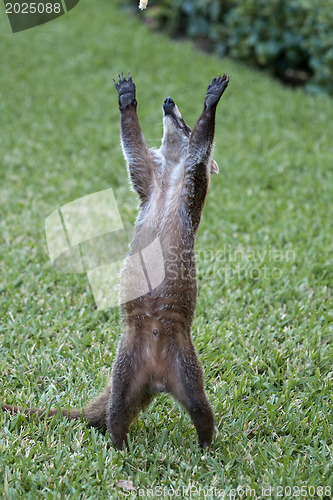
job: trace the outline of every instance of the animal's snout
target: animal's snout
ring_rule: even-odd
[[[164,113],[167,114],[171,112],[175,105],[175,103],[171,97],[167,97],[164,102],[163,107]]]

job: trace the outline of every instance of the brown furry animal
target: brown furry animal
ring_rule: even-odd
[[[217,166],[212,157],[216,107],[229,82],[225,74],[213,79],[207,90],[203,111],[193,131],[185,123],[174,101],[169,96],[164,102],[164,134],[160,150],[148,149],[141,131],[136,110],[137,105],[135,87],[130,74],[127,80],[123,75],[115,85],[118,92],[121,117],[121,142],[132,183],[142,202],[129,255],[121,279],[121,291],[124,319],[124,330],[112,373],[112,380],[99,397],[82,410],[63,410],[63,414],[70,419],[79,419],[83,416],[90,425],[109,430],[116,448],[122,448],[131,422],[137,413],[148,405],[155,393],[164,392],[170,393],[189,413],[198,433],[199,443],[202,448],[210,447],[214,430],[214,416],[204,390],[202,369],[196,355],[190,333],[195,307],[197,290],[196,286],[194,248],[196,234],[209,185],[211,172],[217,171]],[[149,292],[128,301],[128,289],[133,286],[135,270],[130,257],[147,246],[147,239],[157,236],[163,253],[164,279],[155,289],[150,285]],[[36,414],[43,416],[42,410],[20,408],[3,404],[2,409],[12,413],[23,412],[27,415]],[[48,416],[56,414],[58,410],[49,410]]]

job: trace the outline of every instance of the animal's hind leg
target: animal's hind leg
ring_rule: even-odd
[[[122,449],[124,442],[126,445],[126,437],[131,423],[139,411],[148,405],[153,395],[148,390],[143,377],[133,368],[133,358],[131,353],[125,353],[120,351],[114,365],[112,376],[112,386],[110,398],[107,410],[107,427],[116,448]]]
[[[149,404],[152,395],[148,395],[142,387],[141,390],[137,390],[135,394],[130,392],[124,395],[124,399],[118,394],[111,396],[107,420],[107,426],[112,438],[115,448],[122,449],[123,445],[127,445],[126,436],[129,430],[130,425],[139,411]]]
[[[198,360],[193,346],[189,346],[181,354],[181,361],[178,372],[177,379],[171,388],[170,392],[188,412],[197,430],[200,447],[204,449],[210,446],[213,438],[214,430],[214,417],[212,409],[204,390],[202,369]]]

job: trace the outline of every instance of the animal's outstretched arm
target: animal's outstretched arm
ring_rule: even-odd
[[[212,150],[215,128],[215,117],[217,105],[229,82],[229,77],[228,79],[225,73],[224,75],[213,78],[211,84],[208,85],[203,112],[192,132],[190,142],[190,159],[193,166],[202,164],[206,164],[211,154]]]
[[[190,139],[189,153],[185,175],[185,181],[189,195],[189,209],[194,227],[198,225],[204,201],[208,190],[210,175],[211,157],[213,146],[215,127],[215,117],[217,105],[221,97],[229,82],[229,78],[225,74],[212,79],[212,83],[208,85],[205,101],[204,108],[200,117],[192,132]]]
[[[153,165],[149,156],[149,151],[145,142],[140,126],[137,113],[136,88],[131,76],[129,74],[127,79],[123,76],[118,76],[118,82],[114,81],[115,87],[118,93],[119,108],[121,113],[121,140],[123,152],[127,163],[131,179],[134,187],[143,202],[148,199],[151,191],[152,183],[154,176]]]

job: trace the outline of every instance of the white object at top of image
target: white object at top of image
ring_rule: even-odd
[[[146,9],[148,2],[148,0],[140,0],[139,5],[139,9],[141,10]]]

